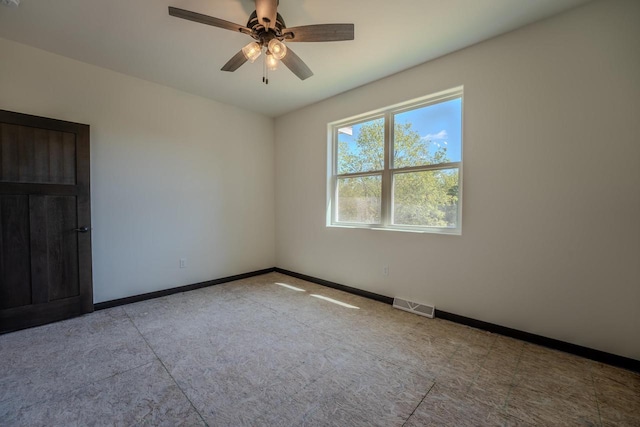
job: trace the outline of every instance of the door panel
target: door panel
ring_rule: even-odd
[[[30,196],[30,221],[33,230],[31,234],[32,286],[34,293],[33,303],[41,303],[79,295],[78,246],[77,224],[76,205],[76,198],[71,196],[38,196]]]
[[[0,333],[45,323],[93,311],[91,266],[89,138],[89,127],[85,125],[9,112],[0,110],[0,234]],[[88,232],[79,232],[85,226]]]
[[[78,227],[76,223],[76,198],[68,196],[45,197],[45,206],[47,214],[46,226],[47,230],[46,236],[47,250],[46,256],[49,269],[48,279],[49,299],[51,301],[79,295],[78,278],[78,247],[77,243],[78,233],[74,230]]]
[[[46,196],[32,195],[29,200],[29,206],[31,257],[31,276],[32,300],[29,304],[42,304],[49,302],[49,264],[47,235],[48,231],[47,227],[48,225],[46,205]]]
[[[3,123],[0,130],[0,155],[2,159],[0,177],[0,182],[63,184],[75,185],[76,181],[76,137],[74,133]]]
[[[30,247],[29,236],[29,198],[25,195],[0,195],[0,225],[1,229],[0,236],[0,262],[2,275],[0,279],[2,284],[0,288],[0,309],[22,306],[32,303],[31,286],[24,286],[25,283],[30,283],[30,256],[29,251]]]
[[[19,179],[19,160],[18,137],[19,127],[15,125],[3,123],[0,126],[0,152],[1,160],[0,181],[11,182],[17,182]]]

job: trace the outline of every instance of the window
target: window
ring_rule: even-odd
[[[328,216],[328,225],[456,234],[461,234],[462,156],[462,88],[457,88],[371,113],[329,124],[330,138]]]

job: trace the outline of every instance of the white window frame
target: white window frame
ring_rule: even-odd
[[[463,165],[463,145],[464,133],[461,128],[461,158],[459,162],[451,162],[432,165],[413,166],[395,169],[391,167],[394,139],[394,115],[400,113],[459,98],[462,104],[461,119],[461,126],[463,127],[464,106],[463,87],[461,86],[380,109],[334,122],[328,123],[327,208],[326,223],[327,227],[357,228],[380,230],[392,230],[410,232],[460,235],[462,231]],[[459,173],[458,182],[458,195],[456,227],[440,227],[405,225],[399,225],[393,224],[393,179],[394,175],[407,172],[421,172],[457,168]],[[384,117],[384,166],[383,170],[341,174],[337,174],[338,129]],[[351,177],[376,176],[382,176],[381,202],[381,223],[375,224],[357,223],[337,221],[337,203],[338,179]]]

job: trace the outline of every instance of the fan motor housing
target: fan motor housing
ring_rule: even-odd
[[[254,11],[249,18],[246,26],[256,33],[260,37],[262,33],[271,32],[271,31],[265,29],[263,25],[259,23],[257,13],[258,12]],[[282,31],[286,26],[283,18],[278,12],[277,15],[275,27],[275,36],[279,38],[282,36]]]

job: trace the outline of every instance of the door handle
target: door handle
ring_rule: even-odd
[[[82,227],[74,229],[74,231],[82,233],[85,233],[89,231],[89,228],[85,226],[83,227]]]

